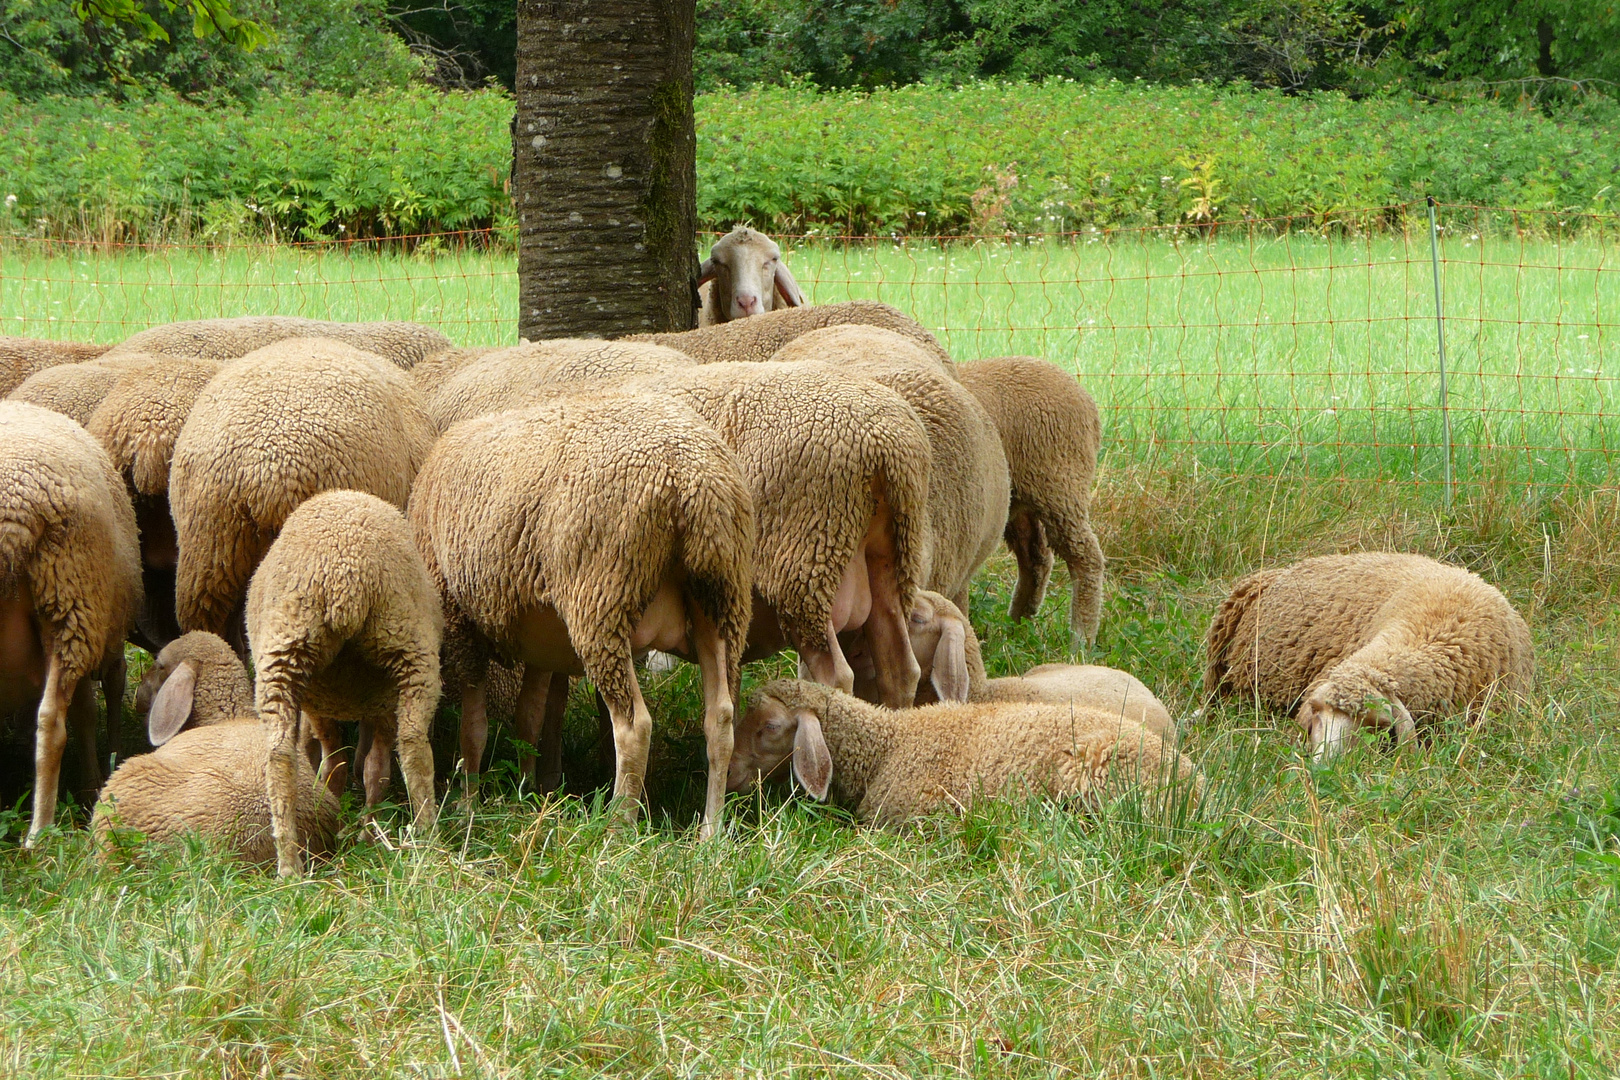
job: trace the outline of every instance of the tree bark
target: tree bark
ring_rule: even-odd
[[[684,330],[694,326],[696,270],[695,146],[692,70],[695,0],[519,0],[513,186],[520,230],[519,271],[519,335],[532,340],[563,336],[617,336],[638,332]]]

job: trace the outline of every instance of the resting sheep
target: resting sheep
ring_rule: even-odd
[[[151,842],[163,842],[190,832],[212,839],[249,863],[268,866],[278,859],[264,779],[269,758],[268,744],[258,719],[233,720],[180,733],[153,752],[124,761],[105,785],[91,821],[94,839],[103,853],[120,843],[119,831],[132,830]],[[311,764],[299,754],[296,764],[296,817],[305,852],[316,856],[329,854],[335,849],[339,806],[336,798],[317,780]]]
[[[581,396],[465,421],[442,435],[421,471],[409,506],[416,542],[443,597],[451,641],[468,647],[446,650],[464,667],[461,752],[470,791],[474,790],[486,739],[482,666],[492,650],[527,667],[518,709],[520,736],[533,742],[553,673],[589,676],[610,712],[616,756],[614,794],[632,816],[643,787],[652,726],[632,661],[636,653],[652,648],[693,658],[701,669],[710,774],[702,835],[711,835],[721,819],[740,666],[747,636],[754,563],[754,510],[735,455],[700,417],[670,397]]]
[[[401,511],[377,497],[356,491],[330,491],[308,498],[286,520],[252,578],[247,599],[247,628],[256,674],[255,703],[269,742],[267,785],[280,875],[295,876],[303,871],[295,808],[301,709],[330,757],[336,749],[335,719],[354,720],[369,726],[372,738],[363,764],[367,807],[378,804],[387,786],[391,752],[396,742],[417,830],[431,829],[435,816],[433,760],[428,738],[440,694],[439,657],[444,618],[438,596]]]
[[[0,397],[7,396],[32,374],[53,366],[79,363],[99,357],[109,349],[108,345],[4,336],[0,336]]]
[[[70,723],[80,744],[88,788],[101,786],[95,739],[95,709],[88,677],[98,671],[107,705],[109,737],[118,748],[124,675],[123,638],[142,600],[135,518],[121,481],[102,447],[72,420],[35,405],[0,401],[0,712],[36,707],[34,810],[26,842],[30,849],[54,818],[62,757]]]
[[[1529,628],[1500,591],[1469,571],[1413,554],[1377,552],[1311,558],[1285,568],[1259,571],[1238,581],[1215,615],[1207,635],[1206,688],[1211,694],[1249,698],[1278,711],[1295,711],[1316,758],[1332,757],[1358,728],[1392,729],[1403,743],[1415,733],[1415,719],[1462,709],[1477,717],[1502,693],[1525,694],[1534,670]]]
[[[169,493],[178,544],[176,611],[181,629],[206,629],[237,644],[240,638],[240,615],[250,577],[288,515],[304,500],[324,490],[348,489],[369,492],[398,507],[406,506],[413,477],[433,442],[433,433],[417,394],[402,371],[380,358],[335,341],[295,339],[276,343],[225,366],[200,392],[174,446]]]
[[[256,715],[253,681],[238,655],[223,638],[205,631],[194,631],[181,635],[163,647],[137,687],[135,702],[137,714],[146,716],[149,743],[156,747],[164,745],[183,730]]]
[[[321,338],[340,342],[381,357],[406,370],[422,360],[452,349],[448,339],[435,329],[414,322],[343,322],[279,316],[245,316],[241,317],[175,322],[140,331],[112,348],[107,355],[116,356],[132,352],[144,352],[222,360],[240,358],[278,342],[299,338]]]
[[[781,248],[771,238],[740,223],[714,244],[699,270],[699,327],[710,326],[772,311],[778,295],[786,308],[805,305],[805,298],[781,257]]]
[[[917,322],[889,305],[871,301],[851,301],[832,304],[787,308],[713,326],[682,332],[639,334],[618,340],[649,342],[678,350],[699,363],[765,361],[798,336],[820,328],[851,323],[886,327],[914,340],[949,369],[951,358],[935,337]]]
[[[812,796],[851,808],[862,822],[888,826],[947,808],[962,810],[978,797],[994,797],[1022,786],[1056,799],[1077,798],[1091,807],[1133,782],[1149,789],[1185,780],[1201,792],[1202,780],[1192,762],[1141,725],[1108,712],[1081,707],[1028,704],[942,704],[919,709],[887,710],[827,687],[803,681],[779,680],[762,687],[737,727],[729,788],[745,792],[791,757],[793,774]]]

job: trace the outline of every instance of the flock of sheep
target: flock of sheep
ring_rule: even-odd
[[[604,703],[615,755],[614,794],[632,817],[643,790],[652,720],[639,688],[638,661],[655,649],[700,667],[709,770],[702,836],[718,827],[727,794],[787,770],[817,799],[837,798],[865,821],[892,823],[1019,785],[1084,804],[1126,784],[1203,786],[1164,706],[1129,673],[1089,666],[1046,664],[1016,678],[988,679],[967,613],[968,581],[1003,538],[1018,561],[1013,619],[1039,609],[1056,556],[1071,572],[1070,624],[1076,643],[1093,639],[1100,616],[1104,557],[1088,517],[1101,431],[1096,405],[1072,377],[1038,358],[1010,357],[957,366],[930,333],[894,308],[863,302],[807,307],[771,240],[741,227],[716,244],[707,262],[700,329],[610,341],[568,339],[464,350],[423,325],[254,317],[159,325],[112,347],[0,338],[0,673],[0,716],[34,716],[32,847],[53,820],[65,746],[73,738],[98,841],[202,831],[288,876],[335,842],[338,793],[357,770],[370,808],[385,796],[396,752],[418,833],[430,833],[439,803],[429,734],[442,694],[460,696],[459,770],[475,793],[491,718],[506,718],[528,748],[519,768],[545,791],[561,786],[561,724],[570,677],[588,676]],[[1240,580],[1210,625],[1206,687],[1297,713],[1315,753],[1330,753],[1359,728],[1391,729],[1404,743],[1420,719],[1527,690],[1532,662],[1527,626],[1499,592],[1469,572],[1416,556],[1385,553],[1318,558]],[[121,729],[126,638],[155,655],[135,695],[154,751],[134,754]],[[802,679],[771,682],[740,710],[740,665],[792,648]],[[92,682],[106,698],[106,745],[99,745]],[[121,762],[103,787],[99,762]]]

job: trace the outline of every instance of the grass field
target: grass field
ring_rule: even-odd
[[[404,844],[393,813],[305,882],[284,886],[197,846],[98,862],[81,831],[66,831],[32,859],[13,846],[21,816],[0,816],[0,1074],[23,1076],[788,1076],[1610,1077],[1620,1070],[1620,743],[1615,572],[1620,565],[1620,499],[1612,486],[1526,485],[1513,467],[1467,472],[1448,511],[1431,484],[1341,482],[1412,476],[1411,467],[1363,449],[1301,460],[1239,456],[1243,440],[1296,448],[1323,432],[1321,390],[1356,396],[1356,409],[1427,406],[1428,264],[1394,240],[1368,244],[1050,249],[800,249],[792,264],[818,300],[877,294],[944,328],[997,327],[949,337],[960,358],[1026,348],[1075,365],[1104,402],[1111,437],[1094,512],[1110,563],[1102,636],[1089,658],[1135,671],[1169,704],[1212,787],[1204,806],[1167,822],[1126,800],[1093,819],[1015,802],[889,834],[855,828],[845,815],[781,793],[733,801],[728,832],[712,846],[692,838],[703,759],[693,672],[648,678],[655,733],[649,823],[614,833],[594,801],[589,696],[582,688],[569,715],[571,797],[542,804],[501,777],[471,822],[450,812],[433,845]],[[1306,763],[1287,720],[1202,699],[1200,641],[1211,610],[1236,575],[1307,553],[1394,547],[1461,561],[1498,583],[1533,624],[1540,668],[1532,703],[1481,728],[1443,727],[1412,755],[1365,745],[1326,769]],[[493,341],[510,313],[510,264],[491,259],[338,261],[276,252],[210,262],[208,290],[189,261],[54,261],[50,290],[24,284],[15,252],[0,263],[0,314],[16,331],[103,338],[161,318],[271,309],[339,317],[431,317],[459,339]],[[1568,445],[1606,463],[1606,447],[1537,413],[1573,400],[1603,410],[1614,364],[1613,273],[1571,269],[1517,277],[1487,264],[1471,279],[1454,240],[1447,303],[1485,313],[1475,351],[1459,344],[1455,370],[1513,371],[1537,409],[1501,404],[1490,422],[1569,434]],[[973,585],[973,613],[993,675],[1064,655],[1062,603],[1015,627],[1003,618],[1014,572],[999,555]],[[1512,259],[1601,266],[1604,250],[1524,248]],[[108,286],[145,275],[167,285],[168,308]],[[1577,361],[1589,332],[1595,375],[1547,372]],[[1234,447],[1192,439],[1226,422]],[[58,298],[58,323],[28,321]],[[1086,279],[1076,294],[1035,282]],[[1438,467],[1420,447],[1419,476]]]

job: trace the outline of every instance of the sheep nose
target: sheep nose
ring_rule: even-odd
[[[734,305],[745,315],[750,315],[755,313],[759,306],[759,299],[757,295],[749,293],[735,293],[734,298]]]

